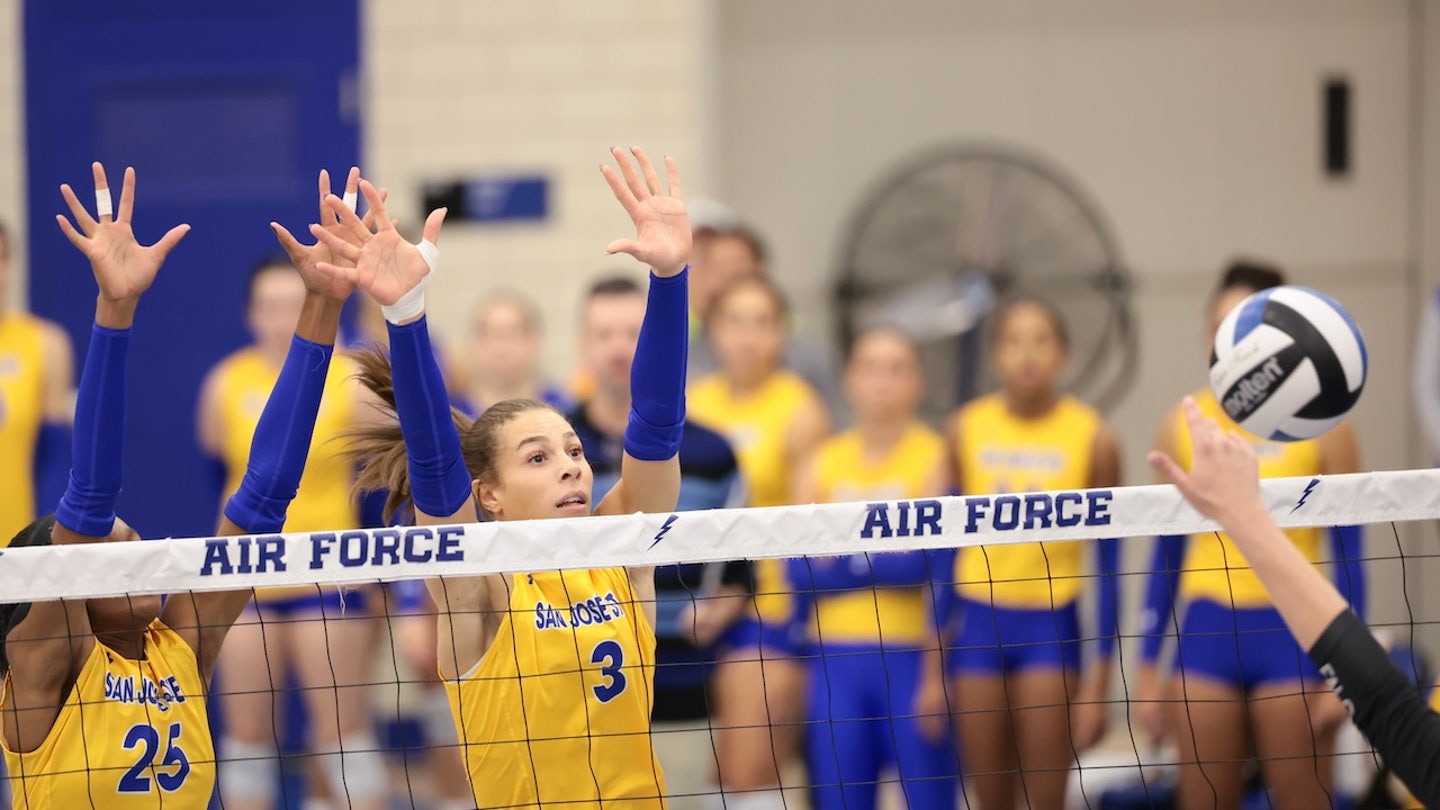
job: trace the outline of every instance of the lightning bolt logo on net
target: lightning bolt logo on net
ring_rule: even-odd
[[[652,549],[661,542],[661,541],[671,529],[678,518],[677,514],[672,514],[667,519],[655,536],[653,542],[649,548]]]
[[[1320,483],[1320,478],[1316,477],[1309,482],[1299,498],[1295,506],[1292,510],[1291,515],[1305,504],[1310,496]]]

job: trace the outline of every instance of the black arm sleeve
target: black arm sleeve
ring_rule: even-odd
[[[1440,808],[1440,717],[1427,706],[1420,692],[1392,661],[1364,624],[1353,612],[1346,610],[1329,625],[1308,654],[1350,710],[1358,726],[1393,771],[1425,806]]]

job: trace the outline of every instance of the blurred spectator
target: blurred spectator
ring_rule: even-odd
[[[6,485],[0,489],[0,545],[7,546],[11,538],[38,516],[53,512],[67,483],[70,464],[69,434],[72,417],[73,351],[68,335],[56,324],[12,308],[9,299],[11,276],[11,240],[4,223],[0,223],[0,458],[5,461]]]
[[[879,806],[877,788],[885,771],[897,771],[909,808],[955,808],[959,785],[959,761],[951,740],[943,685],[936,605],[931,595],[933,555],[921,550],[889,554],[790,559],[788,574],[805,598],[797,617],[810,646],[806,749],[815,810],[874,810]],[[937,497],[949,493],[946,440],[916,417],[925,386],[918,350],[909,339],[893,331],[871,331],[857,339],[845,372],[845,393],[857,420],[853,428],[822,443],[813,458],[799,467],[793,493],[798,501],[824,503]],[[935,691],[924,696],[924,685]]]
[[[520,293],[509,291],[498,291],[482,297],[475,308],[463,363],[464,384],[460,409],[476,417],[492,404],[510,399],[536,399],[550,404],[563,412],[571,405],[568,397],[558,388],[543,378],[540,368],[542,332],[539,313],[532,301]]]
[[[309,744],[330,796],[348,797],[351,808],[381,810],[385,801],[384,764],[369,720],[367,682],[376,651],[376,625],[369,590],[301,586],[262,589],[228,635],[218,663],[223,690],[217,693],[227,730],[219,748],[221,792],[226,809],[270,810],[279,788],[275,699],[283,694],[288,673],[300,688],[309,720]],[[198,411],[199,444],[224,477],[223,496],[235,491],[245,470],[255,426],[287,354],[305,295],[304,284],[287,259],[278,258],[257,264],[248,283],[246,320],[255,343],[228,356],[211,370],[203,386]],[[354,466],[344,459],[341,435],[359,420],[359,386],[351,379],[357,368],[341,354],[333,359],[299,491],[288,510],[286,532],[331,531],[360,525],[350,494]]]
[[[1033,542],[963,548],[938,555],[950,561],[936,568],[950,574],[947,604],[958,604],[959,624],[947,652],[956,730],[964,756],[966,785],[982,810],[1010,810],[1022,799],[1038,807],[1063,807],[1070,762],[1103,735],[1106,717],[1104,700],[1118,639],[1118,542],[1106,540],[1052,544]],[[1017,297],[994,315],[991,360],[1000,388],[955,410],[946,422],[953,477],[963,495],[1112,487],[1120,485],[1120,454],[1116,437],[1098,412],[1065,392],[1060,383],[1069,353],[1069,332],[1060,312],[1039,299]],[[1087,588],[1096,595],[1095,654],[1082,659],[1080,604]],[[938,682],[929,694],[945,692]]]
[[[733,211],[714,201],[700,200],[693,203],[699,211],[692,210],[691,218],[694,235],[690,288],[691,306],[691,335],[688,374],[692,380],[717,371],[719,366],[715,347],[706,327],[714,303],[726,290],[748,279],[770,278],[766,245],[757,232],[742,223]],[[844,404],[840,392],[833,352],[823,345],[793,334],[784,349],[784,366],[796,372],[818,391],[833,413],[843,412]]]
[[[692,381],[689,393],[689,416],[720,429],[732,442],[748,485],[752,506],[773,506],[793,503],[791,488],[794,472],[830,431],[830,414],[812,385],[781,366],[787,339],[787,306],[781,292],[766,279],[756,277],[739,282],[718,294],[707,321],[721,371]],[[801,717],[804,669],[797,658],[799,641],[793,631],[793,596],[780,559],[757,562],[754,609],[736,631],[721,658],[722,683],[744,683],[745,689],[716,689],[715,703],[727,717],[743,717],[742,724],[717,735],[722,787],[727,792],[750,791],[746,808],[782,808],[781,770],[796,758]]]
[[[665,772],[671,810],[705,810],[708,806],[701,794],[714,792],[717,764],[710,728],[739,724],[740,719],[709,711],[706,686],[713,673],[714,645],[734,627],[750,599],[750,564],[739,562],[662,566],[655,571],[657,610],[657,658],[652,732],[656,737],[656,751]],[[630,378],[632,362],[646,307],[645,289],[628,277],[618,276],[600,280],[591,287],[582,310],[581,355],[594,374],[595,394],[568,414],[594,473],[593,499],[598,502],[621,478],[624,434],[630,411]],[[679,452],[682,480],[677,511],[744,506],[744,493],[736,459],[727,440],[691,419],[686,425]]]

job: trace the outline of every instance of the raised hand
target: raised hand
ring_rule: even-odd
[[[374,233],[337,197],[329,194],[325,202],[346,232],[345,238],[318,225],[311,225],[311,233],[332,251],[339,262],[319,262],[316,266],[319,271],[357,285],[383,306],[390,306],[427,282],[431,268],[419,246],[405,241],[385,209],[383,196],[368,181],[361,179],[359,187],[367,202],[374,225]],[[446,211],[443,207],[431,212],[424,225],[424,240],[433,245],[437,242]]]
[[[1226,526],[1254,511],[1265,511],[1259,497],[1258,463],[1251,443],[1237,434],[1224,431],[1212,420],[1204,416],[1192,398],[1187,397],[1182,404],[1192,441],[1192,470],[1188,473],[1170,457],[1158,451],[1150,452],[1148,459],[1163,479],[1175,485],[1198,512]]]
[[[625,253],[650,266],[657,276],[665,277],[677,275],[689,261],[692,235],[687,209],[681,198],[678,171],[673,158],[665,157],[669,190],[664,189],[649,159],[639,147],[632,147],[631,151],[639,165],[639,175],[624,151],[616,146],[612,151],[624,179],[609,165],[601,165],[601,171],[617,199],[630,215],[636,228],[636,237],[632,239],[617,239],[605,248],[609,254]]]
[[[339,256],[323,241],[308,246],[300,243],[284,226],[272,221],[270,225],[278,240],[301,276],[308,290],[323,297],[341,302],[349,298],[356,286],[353,281],[320,271],[317,266],[321,262],[344,267],[354,266],[351,262]],[[333,195],[328,171],[322,169],[319,174],[319,227],[341,239],[359,247],[361,243],[350,229],[341,224],[340,218],[327,204],[327,198]],[[358,190],[360,175],[358,167],[351,167],[344,188],[345,207],[349,210]],[[374,213],[372,208],[361,221],[367,232],[373,227]],[[389,195],[384,188],[377,193],[382,201]]]
[[[125,170],[119,205],[113,216],[110,208],[108,183],[103,166],[97,161],[92,166],[97,202],[97,218],[92,218],[68,184],[62,184],[60,190],[79,227],[78,231],[64,215],[56,215],[57,222],[66,236],[90,261],[102,299],[111,302],[134,303],[152,284],[167,255],[189,231],[190,226],[183,224],[173,227],[155,244],[147,247],[139,244],[130,225],[134,201],[135,173],[132,167]]]

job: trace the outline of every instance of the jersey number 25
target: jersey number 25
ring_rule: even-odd
[[[182,787],[191,770],[187,756],[179,744],[181,723],[171,723],[169,727],[165,751],[159,767],[175,769],[169,772],[154,771],[155,759],[160,744],[159,733],[155,728],[147,724],[138,724],[130,728],[123,741],[123,747],[127,750],[141,749],[139,759],[120,777],[116,792],[128,794],[151,792],[151,778],[146,773],[153,773],[155,783],[165,792],[174,792]]]

